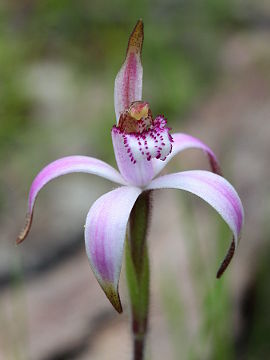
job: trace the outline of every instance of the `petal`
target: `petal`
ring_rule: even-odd
[[[142,20],[139,20],[136,25],[129,39],[125,61],[117,75],[115,80],[114,97],[115,110],[117,123],[119,122],[120,113],[129,107],[132,102],[142,99],[142,83],[143,71],[141,63],[141,56],[143,41],[143,24]]]
[[[171,154],[168,156],[164,162],[154,160],[154,168],[155,176],[163,169],[172,158],[180,152],[186,149],[195,148],[202,150],[205,152],[209,160],[211,168],[214,173],[221,174],[220,166],[216,157],[212,150],[200,140],[187,134],[181,133],[176,133],[171,135],[173,140],[173,145]]]
[[[134,163],[131,158],[126,145],[126,137],[131,138],[134,134],[128,134],[124,135],[117,127],[113,127],[112,132],[112,139],[116,161],[121,174],[126,181],[135,186],[141,187],[144,186],[150,182],[154,176],[154,171],[152,161],[148,161],[147,159],[142,159]]]
[[[152,160],[157,159],[164,161],[171,152],[172,150],[172,138],[169,132],[170,128],[167,127],[167,120],[159,114],[149,127],[141,132],[135,132],[127,133],[119,127],[114,126],[112,130],[112,138],[116,160],[120,171],[123,177],[130,183],[136,186],[144,186],[150,182],[154,175]]]
[[[100,160],[93,158],[85,156],[69,156],[57,160],[51,163],[41,170],[34,180],[31,186],[29,194],[28,205],[28,212],[26,218],[26,222],[24,227],[17,239],[16,242],[18,244],[24,240],[28,233],[30,229],[32,221],[33,215],[33,210],[36,198],[40,190],[50,181],[60,176],[71,173],[78,172],[88,173],[97,175],[123,185],[127,184],[118,171],[106,163]]]
[[[128,219],[133,206],[141,191],[140,189],[133,187],[120,187],[100,197],[92,206],[87,216],[85,228],[85,241],[87,254],[90,262],[91,267],[97,279],[109,300],[118,312],[122,311],[121,303],[119,298],[118,289],[118,285],[122,261],[123,250]]]
[[[234,253],[234,249],[238,242],[244,219],[244,213],[241,201],[237,193],[230,183],[222,177],[208,171],[204,171],[194,170],[171,174],[154,179],[147,188],[148,189],[173,188],[185,190],[194,194],[200,197],[212,206],[221,216],[229,226],[233,234],[233,241],[225,259],[218,270],[217,277],[220,277],[229,264]]]

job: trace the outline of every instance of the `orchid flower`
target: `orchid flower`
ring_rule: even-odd
[[[112,128],[111,133],[114,152],[119,171],[108,164],[95,158],[86,156],[70,156],[58,159],[42,169],[35,178],[30,188],[26,224],[16,240],[18,244],[24,240],[30,230],[35,202],[39,192],[48,182],[62,175],[78,172],[93,174],[107,179],[120,186],[97,199],[91,207],[87,216],[85,226],[85,245],[90,264],[95,276],[111,303],[118,312],[122,311],[118,290],[118,286],[128,223],[135,205],[141,196],[153,190],[167,188],[180,189],[194,194],[204,200],[216,210],[228,225],[232,232],[233,238],[230,248],[217,274],[219,278],[230,263],[238,242],[243,222],[243,209],[240,198],[231,184],[221,176],[220,169],[216,156],[210,148],[198,139],[184,133],[171,133],[164,115],[153,116],[148,103],[142,100],[142,85],[143,71],[141,61],[141,56],[143,40],[143,23],[139,19],[129,39],[125,60],[115,80],[114,99],[116,123]],[[201,170],[183,171],[161,176],[159,174],[173,157],[182,151],[191,148],[195,148],[204,152],[209,160],[212,172]]]

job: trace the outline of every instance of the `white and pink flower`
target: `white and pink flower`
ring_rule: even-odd
[[[227,255],[216,276],[220,277],[228,265],[232,257],[239,238],[244,218],[242,203],[237,193],[230,183],[220,175],[220,168],[216,157],[210,148],[199,140],[189,135],[181,133],[171,133],[164,115],[159,115],[153,118],[148,102],[142,101],[142,85],[143,71],[141,63],[141,53],[143,41],[143,23],[139,19],[130,37],[125,61],[116,77],[114,95],[116,122],[111,131],[114,151],[119,171],[102,161],[91,157],[83,156],[70,156],[59,159],[51,163],[41,170],[32,183],[29,195],[26,224],[17,239],[17,243],[21,243],[27,235],[31,226],[35,201],[40,190],[50,181],[60,176],[71,173],[80,172],[98,175],[120,185],[117,189],[113,190],[97,199],[90,209],[86,219],[85,230],[85,238],[86,250],[92,270],[105,293],[117,311],[122,311],[118,288],[127,225],[129,220],[130,213],[139,195],[146,191],[165,188],[172,188],[184,190],[193,193],[207,202],[219,213],[232,231],[233,239]],[[182,151],[191,148],[201,149],[208,157],[212,171],[197,170],[180,172],[161,176],[157,176],[173,157]]]

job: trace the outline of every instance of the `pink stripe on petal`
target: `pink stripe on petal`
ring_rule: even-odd
[[[36,198],[40,190],[49,182],[54,179],[58,177],[66,174],[78,172],[94,174],[120,184],[125,185],[126,183],[122,177],[119,172],[109,165],[102,161],[97,159],[85,156],[69,156],[57,160],[51,163],[42,169],[36,177],[33,182],[30,189],[28,203],[28,213],[26,219],[26,223],[23,229],[19,235],[17,239],[17,244],[23,241],[27,235],[30,229],[32,221],[33,211],[34,206]]]
[[[141,63],[141,55],[143,40],[143,24],[141,20],[139,20],[136,25],[129,39],[126,57],[125,61],[117,75],[115,80],[114,97],[115,110],[117,123],[118,124],[120,113],[129,107],[132,102],[136,101],[141,100],[142,96],[142,87],[143,69]]]
[[[171,154],[168,156],[164,162],[154,160],[153,165],[154,163],[154,168],[155,176],[164,169],[164,168],[171,159],[180,152],[187,149],[193,149],[191,148],[199,149],[205,152],[209,160],[210,165],[213,172],[221,175],[221,170],[217,158],[213,152],[208,146],[198,139],[187,134],[181,133],[176,133],[171,135],[173,140],[173,145]]]
[[[240,235],[244,220],[244,213],[241,201],[236,191],[228,181],[219,175],[206,171],[195,170],[193,171],[188,171],[162,176],[155,179],[148,185],[146,189],[174,188],[184,190],[192,193],[200,197],[212,206],[221,216],[230,228],[233,234],[235,245],[237,245]],[[219,278],[229,264],[234,252],[234,245],[231,245],[228,253],[218,272],[218,276]]]
[[[131,210],[137,198],[142,193],[140,189],[133,187],[120,187],[100,197],[92,206],[87,216],[85,228],[85,241],[87,254],[90,262],[91,267],[97,279],[105,293],[117,311],[121,312],[121,305],[118,294],[118,284],[122,262],[123,250],[127,224]]]

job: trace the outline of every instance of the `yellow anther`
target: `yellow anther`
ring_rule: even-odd
[[[149,114],[149,105],[147,102],[137,101],[133,103],[132,103],[128,111],[131,117],[137,120],[139,120],[143,118],[147,118]]]

